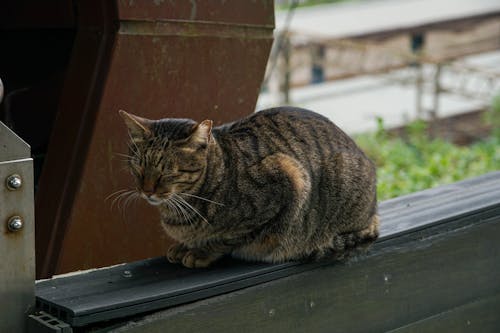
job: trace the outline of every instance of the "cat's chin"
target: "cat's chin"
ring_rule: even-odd
[[[153,199],[150,198],[146,199],[149,204],[154,206],[158,206],[162,204],[163,202],[163,200],[157,199]]]
[[[144,194],[141,195],[150,205],[157,206],[161,205],[164,201],[163,199],[156,196],[157,195],[149,196],[148,196]]]

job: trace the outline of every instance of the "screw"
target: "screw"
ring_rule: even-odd
[[[8,189],[13,191],[19,189],[22,185],[22,180],[20,175],[16,174],[11,174],[13,175],[8,176],[6,180],[6,185]]]
[[[7,226],[10,232],[16,232],[23,228],[23,221],[21,217],[19,216],[12,216],[8,221]]]
[[[128,278],[132,277],[132,272],[128,270],[124,270],[126,271],[123,271],[122,276],[126,278]]]

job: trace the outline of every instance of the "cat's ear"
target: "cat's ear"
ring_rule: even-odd
[[[204,120],[196,126],[195,130],[191,136],[191,140],[199,144],[206,145],[210,142],[212,135],[211,137],[211,132],[213,124],[213,120]]]
[[[133,115],[128,113],[123,110],[119,110],[119,114],[124,120],[129,130],[131,136],[135,139],[143,139],[150,135],[151,133],[150,127],[152,123],[152,121],[148,119]]]

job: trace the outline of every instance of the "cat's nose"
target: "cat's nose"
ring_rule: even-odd
[[[153,194],[155,189],[155,182],[151,180],[145,179],[142,185],[142,190],[145,194],[149,196]]]
[[[159,205],[163,202],[162,201],[156,194],[149,194],[149,195],[142,193],[142,197],[148,201],[151,205]]]
[[[158,201],[159,199],[157,195],[155,193],[147,192],[142,191],[141,195],[143,199],[144,199],[151,203],[154,202]]]

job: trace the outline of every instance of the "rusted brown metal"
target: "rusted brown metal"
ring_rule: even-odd
[[[199,121],[208,118],[220,123],[236,119],[253,112],[271,45],[274,20],[272,1],[183,1],[179,2],[139,1],[103,1],[93,0],[77,2],[78,29],[53,131],[36,198],[37,238],[37,277],[46,277],[58,273],[104,266],[164,254],[168,241],[161,230],[155,209],[141,202],[131,204],[124,209],[112,205],[112,200],[105,200],[112,192],[131,186],[132,182],[124,163],[116,154],[126,152],[126,130],[116,112],[122,109],[151,118],[172,117],[188,117]]]

